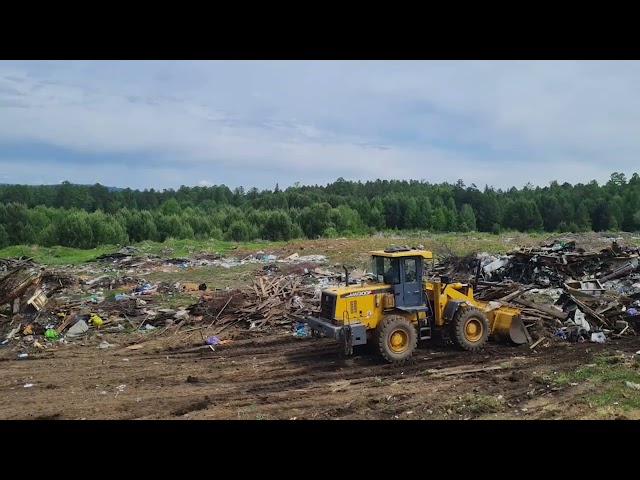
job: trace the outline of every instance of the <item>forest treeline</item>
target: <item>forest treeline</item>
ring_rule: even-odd
[[[113,189],[97,184],[91,186],[75,185],[68,182],[49,186],[0,185],[0,247],[22,244],[91,248],[103,244],[132,243],[145,240],[162,241],[170,237],[181,239],[217,239],[243,241],[258,239],[281,240],[367,234],[387,230],[417,230],[433,232],[462,232],[477,231],[498,233],[504,230],[560,232],[635,230],[640,229],[640,177],[635,172],[628,180],[624,174],[615,172],[602,186],[596,181],[580,184],[551,182],[549,186],[500,189],[489,187],[466,186],[464,182],[433,184],[423,181],[380,180],[363,182],[346,181],[342,178],[325,186],[294,186],[281,190],[277,184],[273,190],[230,188],[224,185],[161,190]]]

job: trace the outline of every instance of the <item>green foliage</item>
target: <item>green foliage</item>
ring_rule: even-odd
[[[5,227],[2,225],[0,225],[0,248],[3,248],[8,246],[10,241],[8,233],[6,231]]]
[[[505,191],[486,186],[481,190],[474,185],[466,186],[464,182],[433,184],[422,181],[379,180],[364,182],[351,182],[342,178],[325,186],[299,186],[266,190],[236,188],[232,191],[224,185],[207,187],[181,187],[177,190],[151,190],[111,189],[99,184],[88,186],[65,183],[47,186],[0,185],[0,245],[59,245],[90,249],[98,245],[148,241],[163,241],[168,238],[185,239],[205,239],[212,238],[242,241],[260,238],[273,241],[287,241],[293,238],[358,235],[386,231],[421,230],[431,232],[466,232],[473,231],[499,233],[505,230],[525,232],[638,231],[640,223],[640,175],[614,172],[604,186],[592,181],[587,184],[550,183],[549,187],[534,187],[529,184],[520,189],[514,187]]]

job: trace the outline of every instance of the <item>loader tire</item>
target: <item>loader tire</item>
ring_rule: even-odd
[[[485,345],[489,338],[490,328],[488,320],[483,311],[476,307],[462,307],[455,314],[451,324],[450,336],[453,343],[459,348],[469,351],[477,350],[481,348]]]
[[[390,363],[398,363],[403,362],[409,359],[417,347],[417,332],[415,327],[412,322],[399,315],[391,315],[384,318],[377,328],[377,343],[380,354]]]

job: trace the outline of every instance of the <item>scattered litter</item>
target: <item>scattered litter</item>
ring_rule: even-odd
[[[89,330],[87,323],[83,320],[78,320],[67,332],[66,337],[73,338],[81,336]]]
[[[636,390],[640,390],[640,384],[631,382],[629,381],[625,381],[627,387],[628,385],[628,387]]]
[[[91,314],[91,321],[94,326],[99,327],[103,324],[103,321],[101,317],[94,313],[95,314]]]
[[[28,354],[26,353],[20,353],[16,356],[19,358],[27,358],[28,356]]]
[[[25,385],[24,383],[24,388],[30,388],[34,386],[34,384],[32,383],[26,383]]]
[[[205,344],[208,345],[213,345],[221,343],[221,341],[215,336],[210,336],[205,340]]]
[[[106,341],[102,341],[99,345],[98,348],[102,349],[106,349],[110,347],[114,347],[117,346]]]
[[[600,343],[604,343],[606,340],[605,334],[602,332],[593,332],[591,335],[591,341],[593,342]]]
[[[58,338],[59,336],[58,332],[54,329],[53,329],[50,328],[45,331],[44,335],[46,339],[50,339],[52,340]]]

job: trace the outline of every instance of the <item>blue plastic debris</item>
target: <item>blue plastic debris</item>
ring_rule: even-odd
[[[210,336],[205,340],[205,344],[208,345],[214,345],[220,343],[220,340],[215,336]]]

